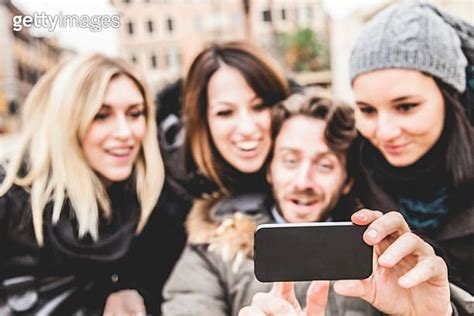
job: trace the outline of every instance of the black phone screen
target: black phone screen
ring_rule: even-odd
[[[352,279],[363,279],[369,277],[372,272],[372,265],[373,247],[366,244],[361,238],[367,226],[357,226],[349,222],[331,223],[289,224],[266,224],[258,226],[255,236],[255,250],[254,254],[255,266],[255,274],[258,280],[264,282],[291,281],[327,280]]]

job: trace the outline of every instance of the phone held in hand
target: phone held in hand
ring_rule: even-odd
[[[362,236],[368,226],[357,226],[350,222],[317,222],[319,223],[291,224],[263,224],[258,226],[255,235],[254,253],[255,273],[257,279],[262,282],[300,281],[323,280],[360,279],[364,279],[370,276],[372,272],[373,247],[368,245],[363,241]]]

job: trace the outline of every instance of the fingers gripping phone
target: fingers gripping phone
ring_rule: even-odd
[[[262,282],[328,280],[353,279],[364,279],[370,276],[372,272],[372,266],[373,248],[365,243],[361,238],[367,226],[357,226],[349,222],[322,222],[320,223],[292,224],[267,224],[259,225],[255,233],[254,255],[255,273],[258,280]]]

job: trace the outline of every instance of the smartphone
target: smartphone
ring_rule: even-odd
[[[261,282],[327,280],[355,279],[364,279],[370,276],[372,272],[373,247],[368,245],[363,241],[362,236],[368,226],[357,226],[350,222],[317,222],[319,223],[291,224],[263,224],[258,226],[255,233],[254,252],[255,276]]]

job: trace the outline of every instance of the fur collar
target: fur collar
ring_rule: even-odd
[[[268,211],[264,207],[264,195],[247,194],[236,197],[212,197],[205,199],[200,199],[196,200],[189,214],[185,224],[188,235],[188,243],[192,245],[207,245],[209,251],[213,252],[220,257],[226,262],[232,262],[232,269],[236,272],[244,259],[253,257],[253,247],[254,233],[258,224],[269,222],[271,221],[271,217]]]

